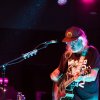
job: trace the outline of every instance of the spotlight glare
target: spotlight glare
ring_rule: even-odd
[[[60,5],[65,5],[67,2],[67,0],[59,0],[56,2]]]
[[[82,0],[83,3],[87,4],[91,4],[95,2],[95,0]]]

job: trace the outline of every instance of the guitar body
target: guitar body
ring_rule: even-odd
[[[65,96],[65,91],[61,92],[59,92],[59,88],[57,83],[54,83],[53,86],[53,100],[60,100],[62,99],[60,98]]]
[[[73,91],[74,89],[74,87],[78,86],[78,82],[75,82],[75,80],[77,80],[80,75],[86,75],[90,73],[91,71],[91,67],[90,66],[88,67],[80,72],[81,73],[76,73],[74,76],[67,73],[68,74],[65,73],[58,82],[54,83],[53,88],[53,100],[63,100],[63,98],[70,98],[67,100],[71,100],[69,99],[74,97]]]
[[[68,80],[66,79],[66,75],[63,75],[63,76],[58,82],[53,84],[53,100],[62,100],[62,98],[68,98],[66,97],[71,98],[73,97],[73,90],[75,86],[74,82],[75,83],[74,81],[73,83],[74,79],[73,77],[69,77],[71,78]]]
[[[83,64],[85,57],[86,56],[81,56],[78,62],[78,64],[74,65],[76,64],[71,64],[71,62],[69,66],[68,64],[68,68],[65,74],[63,75],[62,76],[59,80],[58,82],[54,83],[53,90],[53,100],[63,100],[64,98],[68,98],[68,100],[72,99],[74,96],[73,91],[76,86],[78,87],[78,83],[80,82],[75,82],[75,80],[77,80],[79,76],[83,76],[89,74],[91,71],[91,67],[89,66],[84,65],[84,62]]]
[[[68,100],[69,100],[74,97],[73,91],[74,87],[74,84],[73,83],[69,85],[66,89],[59,90],[59,87],[57,83],[54,83],[53,88],[54,86],[53,91],[53,100],[63,100],[64,98],[68,98]]]

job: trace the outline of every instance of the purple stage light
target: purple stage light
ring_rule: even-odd
[[[59,0],[56,2],[60,5],[65,5],[67,2],[67,0]]]
[[[94,0],[82,0],[83,3],[88,4],[92,4],[96,1]]]

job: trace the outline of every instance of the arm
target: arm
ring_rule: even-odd
[[[89,82],[95,81],[96,78],[99,70],[99,68],[94,68],[96,69],[92,69],[90,74],[83,76],[79,76],[77,80],[74,81],[78,82],[82,81]]]
[[[95,81],[99,70],[98,68],[94,68],[96,69],[92,69],[90,74],[89,74],[85,76],[83,76],[86,82],[88,82]]]
[[[59,82],[58,81],[61,77],[63,74],[62,75],[63,71],[64,61],[66,60],[65,57],[64,53],[61,57],[60,62],[58,66],[50,75],[51,80],[55,82]]]
[[[50,75],[51,80],[55,81],[53,82],[58,82],[59,78],[61,77],[60,72],[58,68],[56,68]]]

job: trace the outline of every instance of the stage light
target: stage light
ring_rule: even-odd
[[[96,1],[94,0],[82,0],[83,3],[88,4],[92,4]]]
[[[67,2],[67,0],[59,0],[56,2],[60,5],[65,5]]]

